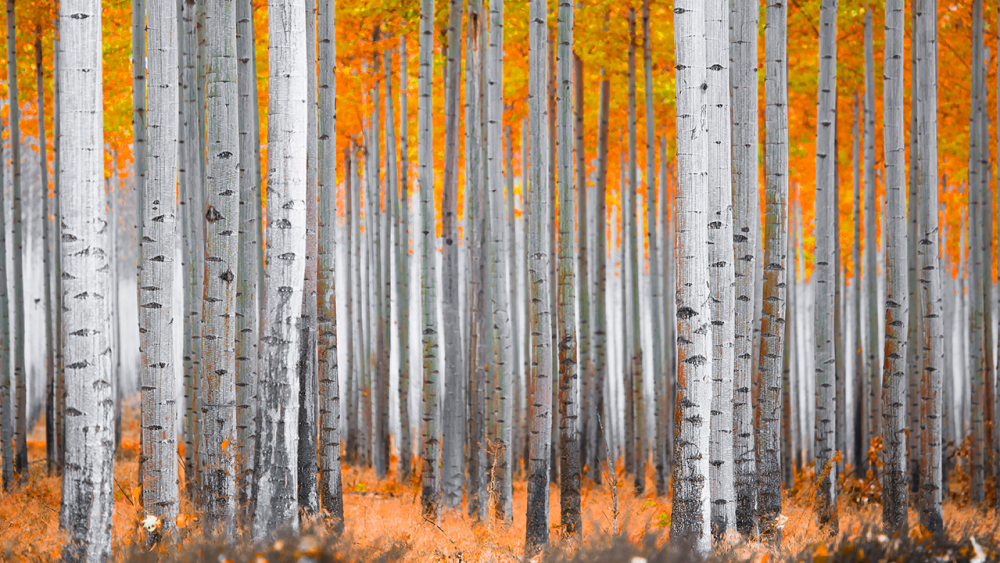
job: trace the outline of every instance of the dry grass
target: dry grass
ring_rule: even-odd
[[[170,545],[161,545],[151,553],[144,549],[139,523],[144,515],[139,507],[137,429],[134,411],[126,413],[123,445],[116,464],[115,559],[143,561],[296,561],[305,556],[316,561],[476,561],[505,562],[522,561],[526,486],[522,479],[514,483],[514,522],[509,528],[494,520],[477,524],[456,510],[444,512],[440,523],[430,523],[420,515],[418,480],[401,486],[391,473],[386,481],[379,481],[371,469],[344,468],[346,531],[343,538],[332,538],[322,520],[304,521],[299,537],[285,537],[265,545],[252,546],[242,537],[227,545],[204,540],[190,502],[183,500],[178,532]],[[944,561],[970,560],[976,553],[968,538],[975,535],[990,560],[997,560],[997,517],[962,503],[962,472],[954,474],[952,488],[960,502],[946,503],[946,518],[951,537],[960,543],[923,535],[911,510],[911,538],[880,538],[881,506],[866,483],[846,481],[840,508],[840,535],[836,538],[818,527],[810,505],[811,471],[805,471],[796,488],[787,492],[782,549],[773,551],[764,545],[732,539],[717,544],[716,559],[752,561],[773,560],[853,561],[873,560],[916,561],[934,557]],[[553,549],[543,558],[548,561],[630,561],[634,555],[653,561],[682,561],[691,559],[689,552],[668,549],[670,502],[650,494],[640,498],[620,497],[619,534],[612,536],[611,491],[586,483],[582,492],[584,532],[581,538],[562,538],[558,522],[558,487],[550,491]],[[8,494],[0,492],[0,561],[49,561],[57,558],[63,540],[58,529],[61,478],[45,474],[43,431],[36,427],[29,444],[31,467],[29,483]]]

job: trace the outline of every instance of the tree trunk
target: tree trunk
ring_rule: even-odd
[[[909,430],[906,443],[908,460],[908,476],[909,490],[912,495],[918,496],[920,481],[920,418],[921,404],[919,398],[922,373],[922,321],[917,266],[917,237],[921,236],[918,224],[919,171],[918,160],[918,117],[919,96],[917,80],[918,53],[915,45],[918,32],[916,1],[911,3],[912,33],[915,40],[911,43],[910,60],[911,87],[909,153],[909,165],[907,207],[907,257],[908,291],[910,304],[907,340],[907,376],[908,380],[906,417]]]
[[[597,423],[598,427],[592,434],[595,438],[595,453],[592,457],[588,472],[592,482],[600,484],[602,480],[602,461],[607,461],[608,465],[606,469],[610,471],[614,462],[606,447],[601,447],[610,443],[607,433],[610,429],[611,409],[605,407],[607,399],[604,392],[609,371],[608,364],[608,325],[606,317],[607,257],[608,228],[606,207],[607,203],[608,141],[609,117],[610,83],[602,66],[601,70],[597,166],[595,255],[595,308],[593,336],[594,340],[595,376],[593,402],[596,415],[600,421],[609,421],[605,424]]]
[[[442,296],[445,360],[445,395],[443,405],[443,429],[441,490],[445,507],[455,507],[461,503],[463,486],[463,454],[466,414],[465,410],[464,351],[461,334],[460,309],[458,209],[458,145],[461,54],[462,12],[459,0],[449,0],[449,12],[445,94],[445,147],[442,210],[443,231],[442,278]]]
[[[691,543],[698,553],[707,554],[711,549],[709,492],[706,488],[709,471],[709,426],[712,391],[712,317],[710,308],[708,240],[709,188],[708,183],[709,154],[707,122],[697,117],[708,112],[709,94],[702,86],[707,83],[706,13],[701,2],[694,0],[677,0],[675,4],[676,98],[679,185],[675,196],[676,214],[677,267],[678,370],[674,461],[671,541],[677,544]]]
[[[667,138],[665,134],[661,139],[660,156],[662,180],[661,185],[661,207],[664,247],[662,259],[664,263],[663,299],[665,311],[666,352],[664,360],[665,370],[665,393],[663,410],[664,416],[659,425],[664,426],[665,434],[662,454],[664,458],[664,481],[669,480],[674,463],[673,456],[675,425],[674,415],[676,404],[677,359],[676,320],[676,297],[673,212],[668,213],[668,202],[673,203],[674,193],[666,188],[668,182],[667,159]],[[664,482],[664,497],[667,493],[668,483]],[[673,181],[673,172],[668,177]]]
[[[968,295],[970,302],[971,347],[970,354],[971,382],[971,420],[970,497],[975,504],[985,500],[984,466],[984,399],[985,385],[983,367],[985,363],[984,334],[982,253],[980,251],[981,225],[978,219],[981,215],[981,177],[984,172],[980,166],[980,152],[979,123],[982,118],[983,105],[981,88],[983,65],[983,55],[981,47],[983,42],[982,1],[975,0],[973,7],[971,94],[968,177],[969,225],[970,231],[968,253],[969,266]]]
[[[728,29],[730,13],[726,0],[711,0],[706,6],[706,50],[708,107],[707,122],[709,151],[708,156],[709,209],[705,219],[707,224],[710,271],[713,349],[712,360],[712,398],[710,470],[713,537],[722,539],[728,531],[735,529],[736,517],[733,452],[733,398],[735,299],[732,186],[730,86]]]
[[[836,495],[837,467],[834,461],[836,444],[836,410],[835,365],[836,359],[834,326],[836,270],[834,232],[835,195],[836,67],[837,0],[823,0],[821,10],[819,53],[819,85],[818,98],[815,214],[816,220],[815,235],[816,245],[813,278],[815,282],[815,310],[814,323],[816,379],[816,430],[815,435],[818,517],[821,525],[831,524],[836,530]]]
[[[759,526],[761,533],[776,544],[781,541],[781,530],[777,522],[782,510],[781,483],[781,427],[780,420],[782,405],[782,364],[786,297],[784,272],[787,267],[788,169],[788,81],[786,60],[787,30],[787,6],[772,0],[767,6],[765,48],[766,144],[765,148],[766,190],[765,241],[763,303],[761,337],[758,365],[759,388],[755,421],[756,431],[756,451],[758,464]]]
[[[572,68],[573,62],[573,4],[564,2],[559,5],[558,21],[556,95],[558,195],[559,216],[558,281],[558,330],[559,376],[560,484],[561,524],[567,535],[579,534],[581,530],[580,464],[578,432],[579,408],[579,381],[576,328],[576,295],[574,263],[577,259],[574,228],[575,206],[573,138],[572,131],[574,117],[572,108],[573,84]]]
[[[733,408],[734,426],[734,461],[736,508],[736,529],[746,537],[752,537],[756,532],[757,479],[751,394],[753,356],[753,332],[755,280],[754,275],[760,216],[758,177],[758,100],[757,42],[759,6],[747,0],[737,0],[733,6],[730,47],[733,62],[729,72],[732,79],[732,163],[734,210],[734,251],[735,301]]]
[[[114,505],[113,396],[111,356],[105,352],[110,346],[111,329],[108,300],[96,297],[109,295],[110,283],[107,218],[104,193],[103,127],[102,114],[101,9],[97,0],[65,0],[59,6],[60,55],[60,83],[71,93],[60,105],[60,119],[67,133],[61,140],[62,207],[68,211],[62,216],[61,241],[63,248],[63,291],[78,298],[64,301],[63,322],[64,354],[70,374],[66,381],[66,449],[59,526],[69,539],[61,551],[65,561],[101,561],[110,559]]]
[[[349,187],[348,195],[345,199],[347,210],[345,216],[345,225],[347,229],[345,239],[349,246],[348,253],[348,269],[349,283],[347,289],[347,300],[349,315],[347,338],[350,353],[347,356],[347,373],[349,378],[347,408],[347,423],[348,431],[346,453],[350,462],[356,465],[362,464],[360,411],[362,411],[360,390],[364,359],[362,355],[364,334],[362,329],[363,307],[361,277],[362,262],[360,250],[361,246],[360,224],[361,220],[360,193],[360,172],[359,151],[356,142],[349,149],[350,170],[350,182],[344,181]]]
[[[438,519],[441,488],[439,468],[441,453],[439,433],[440,417],[438,398],[439,356],[440,352],[437,317],[438,308],[434,264],[436,228],[434,203],[433,140],[433,36],[434,0],[421,0],[420,19],[419,104],[418,113],[418,154],[420,206],[420,226],[422,341],[423,374],[421,439],[422,443],[421,502],[424,517],[434,520]]]
[[[517,383],[517,333],[513,329],[515,315],[513,282],[517,279],[515,256],[510,249],[515,246],[513,224],[515,213],[512,171],[507,157],[507,210],[509,221],[505,222],[503,159],[505,147],[510,155],[511,147],[508,133],[506,148],[502,139],[504,102],[503,93],[504,47],[504,6],[502,0],[495,0],[490,3],[489,41],[486,70],[486,98],[487,126],[486,160],[490,213],[490,223],[496,283],[492,293],[494,321],[498,331],[500,354],[501,383],[498,390],[500,408],[498,440],[500,460],[494,464],[498,467],[495,512],[507,526],[513,522],[512,489],[512,474],[514,445],[513,436],[514,407],[512,394]],[[505,261],[507,266],[507,272],[503,267]]]
[[[256,406],[259,321],[259,293],[263,288],[258,285],[258,271],[262,266],[258,259],[258,250],[262,244],[257,215],[261,206],[259,175],[260,158],[256,142],[259,132],[254,119],[253,109],[258,103],[256,91],[256,69],[252,53],[254,46],[254,32],[253,11],[250,0],[237,0],[237,70],[239,105],[239,146],[240,162],[239,171],[240,193],[238,242],[239,248],[236,306],[236,354],[237,480],[238,504],[246,520],[251,499],[254,470],[253,462],[256,438],[255,418]]]
[[[904,4],[902,0],[886,0],[886,18],[884,111],[886,174],[886,311],[885,366],[883,376],[882,401],[884,452],[883,524],[887,532],[905,533],[907,528],[907,475],[905,398],[907,389],[906,351],[909,300],[907,284],[905,181],[905,148],[903,136],[903,74]]]
[[[552,384],[552,334],[549,277],[550,273],[549,214],[550,201],[546,196],[546,176],[550,160],[548,119],[549,105],[545,92],[549,82],[547,60],[548,48],[547,14],[545,3],[540,0],[532,0],[530,4],[529,35],[529,139],[530,161],[528,203],[529,226],[528,231],[528,272],[530,284],[530,302],[529,323],[531,339],[531,368],[530,379],[533,390],[531,418],[530,466],[528,478],[525,552],[530,555],[545,547],[549,540],[549,498],[550,460],[547,454],[551,448]]]
[[[59,46],[58,31],[55,30],[53,40],[53,214],[56,231],[53,243],[54,251],[54,270],[53,275],[55,287],[54,296],[54,338],[56,405],[55,411],[58,466],[61,471],[64,466],[65,448],[65,374],[62,349],[63,341],[61,328],[62,324],[62,306],[63,298],[61,278],[62,269],[61,262],[61,217],[59,199],[60,195],[60,176],[59,172],[60,160],[60,119],[59,114],[60,102],[58,50]],[[4,331],[8,326],[8,321],[3,321]],[[4,443],[9,447],[9,436]],[[7,312],[0,313],[6,319]],[[4,357],[10,356],[5,352]],[[4,376],[0,375],[0,381]]]
[[[875,139],[874,71],[871,11],[865,11],[865,80],[864,107],[864,169],[865,261],[864,269],[866,280],[868,305],[867,348],[868,400],[867,425],[869,440],[864,446],[866,454],[870,446],[870,439],[882,435],[881,430],[880,402],[881,374],[879,352],[880,337],[878,319],[879,302],[878,297],[878,284],[876,228]],[[870,469],[877,473],[877,467],[874,463]]]
[[[584,137],[586,133],[584,123],[585,102],[584,98],[583,61],[575,52],[574,57],[575,166],[575,186],[577,202],[576,217],[576,234],[578,245],[577,268],[579,299],[579,346],[582,369],[580,376],[582,381],[580,420],[578,427],[578,436],[580,440],[580,466],[582,472],[588,464],[596,463],[592,460],[595,449],[601,447],[596,440],[597,415],[594,406],[594,384],[596,380],[591,334],[591,299],[592,279],[589,269],[591,261],[590,252],[590,217]]]
[[[342,416],[338,356],[338,324],[336,290],[337,242],[337,184],[336,93],[336,6],[333,0],[320,0],[318,7],[318,46],[319,64],[318,85],[318,187],[320,200],[318,224],[317,285],[317,354],[320,400],[319,418],[320,422],[320,463],[319,494],[322,508],[332,519],[333,532],[339,535],[343,531],[344,519],[341,466],[341,424]],[[345,168],[345,179],[349,179],[349,169]]]
[[[317,186],[318,167],[317,158],[318,149],[316,69],[317,54],[316,31],[317,0],[306,0],[305,18],[307,70],[306,125],[307,136],[306,153],[306,176],[305,273],[300,316],[296,322],[300,331],[299,352],[297,363],[299,381],[298,396],[299,403],[298,436],[298,505],[305,515],[319,512],[319,498],[317,468],[318,390],[317,353],[317,257],[318,253]]]
[[[919,226],[921,230],[918,251],[918,263],[922,325],[923,361],[921,382],[920,483],[920,521],[930,532],[943,531],[942,498],[942,451],[941,447],[942,377],[945,363],[943,353],[944,342],[941,273],[939,265],[938,195],[937,172],[937,23],[936,0],[920,0],[917,10],[918,20],[916,48],[919,59],[916,79],[919,104],[918,125],[919,129],[918,150],[921,195],[919,199]]]
[[[14,420],[11,414],[11,403],[12,393],[9,361],[0,361],[0,457],[2,457],[2,468],[0,474],[5,492],[13,491],[14,481],[13,448]],[[0,212],[0,358],[10,358],[10,328],[7,274],[6,232],[5,213]],[[5,166],[0,166],[0,182],[4,181]],[[4,190],[0,190],[0,202],[4,203]],[[4,159],[2,146],[0,146],[0,160]],[[0,136],[4,126],[0,122]],[[57,328],[61,334],[61,323]],[[60,246],[58,238],[56,247]]]
[[[850,354],[853,358],[853,425],[852,461],[855,467],[855,477],[865,478],[867,468],[866,449],[867,440],[864,415],[866,411],[865,402],[867,397],[862,342],[863,326],[861,318],[861,221],[860,134],[859,134],[861,103],[856,89],[852,109],[852,142],[853,220],[854,234],[852,248],[852,294],[850,304],[853,313],[853,317],[850,329],[853,335],[853,349]]]
[[[179,508],[178,484],[173,325],[175,319],[173,303],[177,216],[176,174],[177,166],[178,111],[177,4],[174,0],[153,0],[146,15],[146,31],[149,41],[148,61],[151,105],[149,151],[152,156],[148,178],[137,179],[136,189],[143,190],[141,216],[143,237],[140,242],[139,297],[139,320],[141,349],[140,374],[142,397],[142,502],[148,513],[160,519],[161,527],[150,535],[152,541],[159,533],[172,531]]]
[[[406,36],[400,36],[400,161],[400,190],[399,199],[392,200],[394,208],[402,199],[402,206],[392,212],[397,222],[396,242],[397,320],[399,353],[399,374],[398,385],[400,416],[400,434],[397,446],[399,450],[399,467],[398,472],[401,483],[409,482],[412,469],[412,443],[409,404],[411,368],[410,363],[409,312],[410,300],[409,284],[411,268],[409,233],[410,219],[409,163],[408,154],[408,88]]]
[[[11,148],[10,165],[12,174],[13,210],[13,298],[14,317],[13,326],[13,362],[16,385],[15,396],[15,424],[14,467],[24,485],[28,482],[27,420],[27,397],[25,357],[25,341],[23,271],[23,231],[21,205],[21,189],[20,180],[21,170],[19,120],[20,116],[17,79],[15,0],[7,0],[6,4],[8,88],[10,143]]]
[[[298,455],[297,446],[299,405],[295,394],[299,387],[296,365],[299,355],[299,334],[295,322],[302,300],[306,247],[306,190],[307,110],[307,65],[305,33],[305,0],[269,0],[269,85],[269,116],[268,161],[276,164],[269,166],[266,276],[267,284],[265,335],[260,344],[260,364],[258,391],[258,442],[255,465],[253,537],[257,542],[272,536],[280,529],[298,530],[297,483]]]
[[[236,441],[236,362],[235,355],[236,319],[230,312],[235,310],[238,266],[238,240],[232,240],[239,227],[239,140],[238,83],[236,53],[236,10],[232,4],[209,2],[206,17],[208,39],[206,85],[208,144],[211,148],[207,163],[206,207],[204,213],[206,240],[205,251],[202,338],[202,374],[204,378],[199,390],[204,423],[201,429],[205,454],[203,491],[207,523],[213,532],[230,537],[235,533],[236,497],[235,448],[227,447]]]

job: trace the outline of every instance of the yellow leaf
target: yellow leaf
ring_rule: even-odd
[[[226,440],[222,442],[220,446],[222,450],[226,450],[227,449],[229,445],[229,441],[227,440]]]

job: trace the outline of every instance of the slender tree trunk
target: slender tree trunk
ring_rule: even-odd
[[[399,374],[398,385],[400,416],[400,436],[398,441],[399,455],[399,478],[402,483],[409,482],[412,466],[412,443],[409,404],[411,368],[410,363],[409,312],[410,300],[409,284],[411,268],[409,234],[410,218],[410,207],[408,142],[408,86],[406,40],[406,35],[400,37],[400,154],[401,166],[399,199],[403,200],[398,212],[394,211],[397,222],[396,268],[397,290],[397,317],[399,352]],[[393,205],[397,206],[400,200],[394,199]]]
[[[836,268],[834,235],[835,192],[836,70],[837,0],[823,0],[821,10],[819,53],[819,84],[818,99],[815,215],[816,219],[815,237],[816,245],[813,278],[816,283],[814,324],[816,379],[816,431],[815,440],[816,456],[818,517],[821,524],[830,524],[836,529],[836,496],[837,468],[834,459],[836,444],[836,405],[835,370],[836,354],[834,333]]]
[[[709,470],[709,429],[704,422],[710,420],[712,388],[712,317],[710,308],[708,240],[709,188],[708,184],[709,154],[707,122],[697,117],[708,111],[709,93],[701,86],[707,83],[706,14],[704,5],[696,0],[677,0],[675,4],[676,98],[679,184],[675,198],[676,210],[677,272],[678,370],[674,461],[671,542],[690,542],[698,553],[707,554],[711,549],[709,492],[706,487]]]
[[[2,456],[2,467],[0,471],[4,492],[10,491],[14,488],[13,439],[14,432],[11,401],[12,393],[9,361],[0,361],[0,456]],[[10,358],[10,338],[9,299],[7,279],[6,226],[5,213],[0,212],[0,358]],[[4,180],[5,166],[0,166],[0,186],[5,186]],[[0,189],[0,202],[4,202],[5,189]],[[4,160],[3,150],[0,146],[0,161]],[[0,121],[0,136],[4,125]],[[57,247],[61,245],[57,238]],[[58,328],[61,335],[61,323]]]
[[[736,526],[733,450],[733,397],[735,301],[734,254],[733,246],[732,153],[730,100],[729,46],[728,33],[730,11],[726,0],[711,0],[706,6],[706,36],[708,105],[707,124],[709,139],[708,168],[709,212],[705,218],[708,230],[713,344],[710,472],[712,507],[712,530],[715,538],[721,538]]]
[[[316,514],[320,508],[317,468],[318,409],[317,330],[318,305],[317,300],[318,251],[317,184],[318,170],[317,87],[316,63],[317,59],[316,26],[317,0],[306,0],[305,15],[307,75],[306,120],[306,174],[305,273],[300,316],[296,321],[300,331],[299,352],[297,363],[299,381],[298,396],[299,405],[298,434],[298,505],[304,514]]]
[[[753,355],[753,298],[755,290],[754,270],[760,215],[758,180],[758,96],[757,42],[759,6],[749,0],[738,0],[733,5],[730,48],[732,63],[729,74],[732,78],[732,164],[734,211],[734,253],[735,299],[733,407],[734,427],[734,462],[737,530],[747,538],[756,534],[757,477],[751,393]]]
[[[354,295],[357,291],[357,265],[352,235],[355,231],[354,225],[355,189],[356,163],[353,158],[355,148],[353,144],[344,148],[344,217],[343,240],[347,247],[345,264],[347,285],[344,289],[345,307],[344,339],[347,349],[345,368],[345,397],[341,415],[346,419],[346,438],[345,455],[350,463],[357,464],[357,436],[358,406],[355,396],[357,379],[354,370],[357,337],[354,336],[357,311],[353,304]]]
[[[773,0],[768,3],[766,15],[767,21],[765,41],[765,125],[767,133],[765,150],[766,184],[765,246],[764,264],[763,311],[758,368],[759,387],[755,423],[757,432],[756,449],[758,466],[759,526],[762,534],[777,544],[781,539],[781,529],[777,522],[782,510],[781,482],[781,427],[780,420],[782,405],[782,365],[786,293],[784,272],[787,267],[788,169],[788,81],[786,61],[787,29],[787,8],[785,4]]]
[[[920,481],[920,384],[922,376],[922,323],[917,266],[917,237],[921,236],[918,224],[919,171],[918,158],[918,106],[920,105],[917,78],[910,78],[911,87],[909,153],[909,166],[907,206],[907,256],[908,276],[909,312],[906,365],[908,382],[906,415],[909,430],[906,443],[908,460],[908,476],[909,490],[912,495],[918,496]],[[912,46],[918,41],[917,2],[911,2],[911,29],[914,40],[911,44],[910,59],[910,77],[917,77],[918,59],[917,48]]]
[[[61,278],[62,269],[61,262],[61,217],[59,200],[60,196],[60,176],[59,172],[60,160],[60,118],[59,114],[60,102],[58,51],[59,47],[58,30],[53,32],[53,145],[53,214],[56,231],[53,243],[54,251],[54,270],[53,274],[55,287],[54,296],[54,338],[56,405],[55,410],[58,464],[60,472],[64,466],[65,448],[65,374],[62,349],[63,341],[61,328],[62,324],[62,306],[63,298]],[[3,330],[7,330],[8,321],[2,321]],[[9,357],[9,351],[0,350],[4,357]],[[9,437],[3,442],[9,447],[10,442]],[[6,311],[1,314],[6,319]],[[11,459],[5,455],[3,459]],[[4,342],[8,337],[3,336]],[[0,381],[4,376],[0,375]]]
[[[339,535],[343,530],[344,513],[341,468],[341,424],[342,416],[338,356],[338,322],[336,293],[337,221],[337,186],[336,93],[336,6],[334,0],[320,0],[318,7],[318,49],[319,61],[318,86],[318,181],[319,197],[317,272],[317,354],[320,400],[319,418],[320,422],[320,456],[319,493],[322,509],[332,518],[333,531]],[[349,170],[345,167],[345,180],[349,178]]]
[[[872,26],[871,11],[865,11],[865,78],[864,109],[864,170],[865,260],[864,269],[866,280],[868,305],[867,348],[868,400],[867,425],[869,440],[864,446],[866,453],[870,446],[870,439],[882,435],[880,409],[881,372],[879,357],[880,338],[878,320],[879,311],[876,228],[875,137],[874,72]],[[877,465],[872,463],[871,470],[877,472]]]
[[[867,396],[862,342],[863,326],[861,315],[861,219],[860,136],[859,129],[861,117],[861,102],[855,89],[852,111],[852,144],[853,218],[854,234],[852,248],[852,267],[853,273],[851,285],[852,293],[850,305],[854,315],[850,329],[853,335],[853,400],[853,418],[854,430],[852,449],[856,477],[864,478],[866,474],[866,449],[867,439],[864,416]]]
[[[66,462],[63,476],[60,526],[69,539],[61,551],[65,561],[103,561],[111,558],[112,520],[114,508],[113,394],[111,356],[105,352],[110,345],[111,330],[108,300],[95,297],[109,294],[110,282],[107,218],[104,193],[103,131],[102,114],[101,9],[97,0],[64,0],[59,7],[60,55],[60,83],[73,94],[60,103],[61,120],[67,133],[61,141],[62,207],[68,211],[62,218],[61,241],[63,248],[63,290],[77,298],[64,302],[63,320],[64,354],[70,374],[66,381]]]
[[[23,271],[23,234],[20,179],[21,171],[19,122],[20,117],[17,78],[15,0],[7,0],[6,4],[8,88],[9,112],[8,120],[10,133],[13,210],[13,297],[14,318],[13,325],[13,362],[16,385],[15,396],[15,450],[14,465],[22,483],[28,483],[27,420],[27,397],[25,357],[25,341]]]
[[[421,288],[423,381],[422,390],[422,440],[421,503],[424,516],[435,521],[438,516],[441,491],[441,477],[438,469],[441,459],[441,446],[439,438],[440,414],[438,407],[439,347],[437,315],[437,289],[435,280],[434,261],[436,228],[435,224],[433,154],[433,36],[434,0],[422,0],[420,14],[419,108],[418,113],[418,156],[420,200]]]
[[[905,401],[907,386],[906,357],[909,296],[907,292],[905,178],[905,148],[903,136],[903,73],[904,5],[903,0],[886,0],[886,18],[884,111],[886,174],[886,212],[887,234],[886,261],[886,320],[885,363],[882,393],[884,460],[883,524],[887,532],[905,533],[907,528],[906,428]]]
[[[971,424],[970,495],[973,503],[985,501],[984,456],[984,401],[985,385],[983,367],[985,363],[984,334],[983,289],[982,254],[979,249],[982,226],[978,220],[981,215],[981,177],[984,172],[980,166],[980,152],[979,123],[982,118],[983,101],[980,86],[983,69],[982,47],[983,41],[982,0],[975,0],[973,4],[971,98],[968,175],[969,227],[970,231],[968,253],[969,266],[968,293],[970,304],[971,348],[970,352],[971,384]]]
[[[495,0],[490,3],[489,38],[486,71],[486,162],[490,212],[490,223],[496,281],[495,289],[492,293],[493,301],[494,321],[498,331],[500,354],[501,383],[498,389],[500,409],[498,440],[500,460],[494,464],[498,467],[495,513],[507,526],[513,522],[512,489],[514,397],[514,387],[517,383],[517,353],[514,303],[513,296],[517,293],[511,287],[516,279],[516,262],[510,249],[515,246],[513,223],[515,213],[512,174],[509,156],[506,160],[507,210],[509,221],[505,222],[503,159],[506,147],[508,157],[512,149],[508,133],[505,148],[502,137],[504,104],[503,91],[504,51],[504,5],[502,0]],[[507,266],[507,272],[503,267],[505,261]]]
[[[558,294],[559,370],[560,487],[561,523],[567,535],[579,534],[581,530],[580,463],[578,434],[579,406],[579,379],[576,328],[576,295],[574,263],[577,259],[574,228],[575,205],[573,141],[572,137],[573,117],[572,103],[573,87],[572,67],[573,61],[573,3],[560,3],[558,20],[556,95],[558,192],[559,202]]]
[[[458,170],[459,95],[460,91],[462,12],[459,0],[450,0],[449,7],[447,69],[445,95],[445,147],[442,210],[443,227],[442,282],[442,295],[444,344],[446,357],[445,368],[445,393],[443,405],[443,429],[441,490],[445,507],[455,507],[461,503],[463,484],[463,455],[465,420],[464,349],[462,343],[460,313],[458,210],[457,204]]]
[[[258,440],[255,467],[253,538],[258,541],[272,536],[280,529],[298,530],[297,489],[297,430],[299,407],[295,395],[299,384],[296,366],[299,354],[299,334],[294,321],[301,306],[305,268],[306,208],[306,190],[307,110],[307,63],[305,39],[305,0],[269,0],[269,117],[268,160],[274,164],[269,166],[266,278],[267,282],[265,337],[261,340],[258,394]]]
[[[604,392],[608,375],[608,325],[606,317],[607,257],[608,232],[606,203],[607,199],[608,143],[610,84],[603,67],[601,68],[597,168],[595,255],[595,309],[593,335],[594,339],[595,375],[593,402],[595,412],[600,421],[611,421],[611,409],[605,407],[607,399]],[[610,443],[607,433],[610,429],[609,425],[598,422],[598,429],[593,433],[596,452],[589,467],[589,476],[594,483],[602,483],[602,461],[608,461],[608,471],[614,462],[607,449],[600,446]]]
[[[916,48],[920,60],[917,67],[917,75],[919,144],[918,149],[921,196],[919,200],[919,225],[921,229],[918,250],[918,262],[923,349],[920,403],[921,430],[920,435],[920,522],[931,532],[943,531],[942,498],[942,466],[941,431],[943,352],[944,343],[941,274],[939,263],[937,156],[937,21],[936,0],[920,0],[917,9],[918,20]]]
[[[551,444],[552,389],[551,306],[549,291],[550,259],[552,249],[548,241],[550,200],[546,197],[546,175],[549,165],[548,99],[544,94],[549,81],[546,61],[548,50],[547,11],[543,0],[532,0],[530,4],[529,35],[529,144],[530,156],[528,216],[528,273],[530,280],[530,302],[529,323],[531,339],[531,385],[533,389],[531,421],[530,465],[528,479],[525,552],[531,556],[549,543],[549,498],[550,460],[548,454]]]
[[[584,76],[582,59],[575,52],[574,57],[575,173],[575,186],[577,202],[576,217],[576,234],[578,245],[577,268],[579,299],[579,341],[582,387],[580,411],[581,415],[578,431],[581,452],[580,461],[581,472],[590,464],[595,464],[593,453],[600,446],[596,441],[597,416],[594,407],[595,366],[591,335],[591,301],[592,277],[589,271],[591,261],[590,252],[590,214],[587,179],[586,158],[584,143],[585,130],[584,121]]]
[[[143,503],[148,513],[160,519],[162,527],[151,534],[150,541],[160,533],[172,531],[179,508],[177,454],[177,435],[175,425],[175,390],[173,324],[175,319],[173,303],[177,216],[176,174],[177,164],[178,113],[177,4],[175,0],[150,0],[145,27],[149,42],[148,56],[151,104],[149,150],[152,157],[148,178],[138,179],[136,188],[145,191],[143,195],[141,257],[139,276],[140,375],[142,395],[142,454],[141,463]]]
[[[666,354],[664,359],[665,369],[665,403],[663,408],[664,418],[659,424],[663,426],[666,434],[662,453],[665,465],[664,480],[669,480],[674,464],[673,453],[676,421],[672,415],[675,411],[676,403],[677,359],[676,320],[675,295],[676,297],[673,212],[668,213],[668,202],[673,203],[674,193],[666,188],[668,182],[667,159],[667,138],[665,134],[661,139],[660,156],[662,180],[661,185],[661,200],[664,249],[662,258],[664,265],[663,299],[665,311]],[[668,483],[664,482],[664,497],[667,493]],[[672,170],[669,176],[672,184],[673,176]]]
[[[237,70],[239,105],[240,192],[238,241],[239,247],[236,306],[236,356],[237,480],[238,502],[245,520],[249,515],[248,509],[251,498],[254,469],[253,462],[256,438],[255,425],[259,328],[259,293],[263,288],[258,285],[257,273],[262,266],[258,259],[258,250],[262,244],[257,216],[261,203],[259,177],[260,156],[256,144],[259,132],[254,119],[253,109],[258,103],[256,92],[256,70],[252,53],[254,46],[254,24],[251,0],[237,0]]]

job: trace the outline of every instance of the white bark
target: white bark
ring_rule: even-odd
[[[258,396],[258,446],[255,469],[253,537],[259,541],[271,536],[281,528],[298,529],[297,491],[298,385],[297,361],[299,333],[294,323],[301,305],[305,265],[307,94],[304,0],[269,0],[269,98],[267,259],[266,264],[267,291],[264,336],[261,342]]]
[[[60,526],[70,538],[62,553],[65,561],[104,561],[110,559],[114,503],[113,488],[114,450],[114,403],[110,346],[111,326],[109,314],[110,280],[109,255],[107,251],[109,228],[105,205],[104,187],[101,28],[101,9],[98,0],[65,0],[59,5],[60,51],[60,83],[65,91],[74,93],[61,101],[60,176],[63,213],[61,235],[64,294],[75,298],[64,300],[62,327],[66,376],[66,447],[60,518]]]
[[[671,540],[676,543],[691,542],[698,553],[707,554],[711,548],[709,468],[709,424],[711,415],[712,333],[710,302],[708,243],[708,133],[706,120],[709,98],[703,85],[707,83],[706,14],[701,0],[676,0],[675,8],[676,87],[678,183],[675,199],[676,211],[676,277],[678,333],[678,379],[674,454]]]

